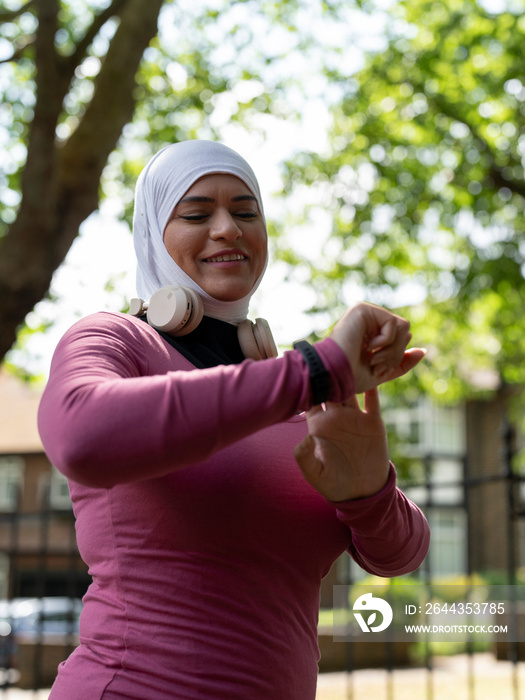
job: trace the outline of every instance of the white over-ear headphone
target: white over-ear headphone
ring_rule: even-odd
[[[148,303],[138,298],[131,299],[129,313],[134,316],[140,316],[146,313],[148,323],[154,328],[176,337],[184,336],[197,328],[204,315],[203,303],[201,297],[188,287],[166,286],[156,291]],[[258,318],[254,322],[247,320],[242,321],[238,327],[238,338],[241,349],[245,357],[256,360],[277,357],[278,353],[269,325],[264,319]]]

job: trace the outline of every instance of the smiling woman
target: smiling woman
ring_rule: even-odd
[[[142,298],[148,299],[162,286],[177,284],[188,287],[202,297],[206,316],[233,323],[239,323],[246,318],[250,300],[261,282],[266,264],[266,227],[262,200],[256,176],[248,163],[230,148],[210,141],[188,141],[164,148],[152,158],[140,175],[137,185],[133,226],[134,242],[138,262],[137,277],[137,291]],[[257,213],[258,232],[264,235],[265,258],[263,268],[251,289],[242,298],[226,300],[217,299],[202,288],[173,258],[178,254],[173,246],[169,252],[166,244],[167,226],[182,213],[191,220],[179,218],[188,225],[187,234],[192,238],[199,230],[200,224],[205,224],[214,207],[212,202],[203,202],[201,198],[214,199],[217,194],[222,198],[243,197],[239,202],[222,201],[219,209],[219,226],[226,210],[230,217],[235,211],[245,214],[246,224]],[[212,254],[232,248],[232,243],[210,245]],[[196,210],[176,211],[179,207],[201,207]],[[217,189],[217,181],[223,184],[216,193],[207,188]],[[204,181],[205,192],[201,191],[200,180]],[[230,186],[235,188],[235,192],[227,193]],[[197,196],[201,201],[191,201]],[[243,219],[233,218],[240,223]],[[240,245],[241,252],[246,252]]]
[[[424,516],[396,487],[375,387],[381,382],[401,376],[417,364],[425,352],[408,348],[409,323],[381,308],[362,303],[348,310],[326,339],[312,345],[304,341],[278,358],[266,324],[247,320],[248,304],[264,273],[267,261],[267,233],[258,183],[249,165],[235,152],[217,143],[197,141],[167,146],[148,163],[137,182],[134,221],[138,301],[136,315],[100,312],[75,323],[58,345],[39,412],[39,429],[51,462],[68,477],[77,523],[78,546],[94,580],[84,599],[78,647],[60,669],[49,700],[314,700],[318,666],[317,627],[320,581],[345,549],[367,572],[389,577],[415,570],[427,552],[429,533]],[[155,301],[175,307],[181,318],[159,324],[149,315]],[[354,396],[365,391],[364,411]]]
[[[256,198],[238,177],[228,174],[211,174],[203,177],[191,186],[176,206],[164,232],[164,242],[168,252],[181,269],[199,285],[209,295],[221,301],[236,301],[250,294],[263,272],[267,257],[267,237],[264,218],[258,206]]]

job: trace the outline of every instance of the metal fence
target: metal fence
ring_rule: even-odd
[[[522,669],[525,658],[525,643],[518,634],[511,641],[491,646],[481,658],[484,667],[489,662],[493,683],[486,684],[486,676],[480,682],[480,652],[470,640],[455,645],[454,654],[462,663],[446,663],[446,657],[437,656],[431,644],[423,645],[423,655],[410,671],[401,670],[393,643],[385,645],[381,673],[376,673],[375,684],[361,680],[366,676],[356,661],[352,641],[346,645],[346,676],[336,697],[347,700],[404,700],[409,697],[419,700],[453,699],[458,700],[519,700],[525,698],[525,673]],[[511,586],[524,583],[520,576],[520,527],[525,514],[521,490],[524,479],[513,466],[516,449],[515,433],[511,424],[505,417],[500,427],[500,448],[497,462],[491,473],[477,474],[475,467],[466,456],[463,460],[461,479],[436,483],[430,465],[443,455],[428,454],[423,458],[424,478],[418,482],[399,482],[400,488],[409,492],[414,489],[424,494],[423,509],[430,520],[434,509],[442,509],[442,504],[436,497],[436,489],[461,489],[462,497],[455,507],[461,509],[465,516],[467,535],[465,553],[465,581],[475,581],[484,573],[479,571],[479,552],[475,523],[485,516],[476,509],[479,500],[490,503],[496,491],[500,502],[499,517],[499,558],[504,564],[498,567],[498,582]],[[434,576],[430,555],[417,573],[418,578],[431,587]],[[517,607],[513,607],[510,614],[516,617],[509,621],[516,629],[519,623]],[[345,582],[350,588],[360,583],[349,574]],[[415,692],[415,684],[409,681],[417,677],[419,681]],[[447,683],[446,669],[452,670]],[[332,695],[321,695],[324,700]]]
[[[30,697],[37,698],[39,689],[51,687],[58,663],[66,658],[77,642],[78,604],[90,581],[77,550],[73,514],[70,508],[53,506],[48,483],[37,507],[28,507],[20,492],[16,508],[0,513],[0,555],[9,573],[4,588],[11,605],[0,611],[0,670],[0,697],[14,698],[12,687],[27,689]],[[483,491],[490,502],[490,491],[496,488],[504,495],[504,519],[500,544],[505,562],[502,573],[509,584],[517,583],[519,576],[519,523],[525,514],[521,504],[520,491],[521,478],[513,468],[514,436],[510,423],[503,421],[499,463],[491,474],[476,475],[465,458],[461,479],[436,484],[430,467],[436,455],[427,455],[423,461],[425,466],[423,480],[400,483],[401,488],[418,489],[425,494],[425,511],[430,517],[434,508],[440,507],[435,488],[460,488],[462,496],[458,505],[465,514],[468,534],[466,554],[467,576],[476,574],[476,533],[471,524],[481,515],[476,509],[477,495]],[[352,700],[390,700],[416,697],[420,700],[434,700],[442,677],[439,662],[429,644],[419,662],[419,672],[425,674],[416,695],[407,695],[398,682],[402,675],[393,645],[386,645],[381,671],[375,672],[383,684],[380,693],[361,688],[358,682],[361,670],[355,663],[355,656],[349,643],[338,692],[322,697]],[[508,677],[505,694],[494,694],[494,700],[519,700],[525,691],[518,670],[525,643],[508,643],[501,661]],[[462,681],[464,693],[455,697],[467,700],[488,700],[476,679],[476,648],[467,643],[455,652],[465,657]],[[419,573],[422,580],[432,581],[432,562],[428,557]],[[12,607],[24,603],[26,609]],[[352,584],[351,579],[339,582]]]

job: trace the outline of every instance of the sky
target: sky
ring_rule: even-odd
[[[135,258],[129,228],[117,220],[112,202],[108,200],[84,224],[64,263],[56,272],[52,283],[51,292],[57,302],[41,301],[27,320],[29,327],[39,327],[42,321],[53,321],[46,333],[36,333],[28,339],[24,351],[12,351],[11,359],[35,374],[47,375],[53,351],[60,337],[78,318],[102,310],[119,310],[135,293]],[[255,170],[260,184],[267,218],[280,221],[282,202],[273,194],[281,189],[279,164],[295,152],[303,150],[313,150],[321,154],[326,150],[330,119],[327,107],[329,88],[320,78],[315,78],[313,60],[301,52],[285,53],[279,70],[288,71],[308,86],[308,99],[300,106],[301,122],[260,114],[258,126],[264,126],[265,138],[230,122],[231,97],[227,92],[218,98],[212,118],[221,133],[221,140],[244,156]],[[302,283],[286,281],[287,268],[271,258],[263,282],[252,300],[250,317],[261,316],[268,320],[279,348],[283,350],[295,340],[308,336],[313,330],[322,331],[305,312],[315,299],[312,289]],[[319,22],[318,30],[324,41],[345,47],[345,60],[354,64],[357,69],[362,59],[362,47],[370,48],[382,40],[382,22],[379,16],[358,18],[350,8],[348,22],[330,25]],[[330,231],[330,217],[319,215],[318,219],[298,230],[281,231],[285,239],[313,258],[320,253]],[[170,40],[185,28],[176,26],[169,4],[161,23],[161,33]],[[189,24],[199,2],[212,3],[216,0],[182,0],[176,6],[183,9],[185,19]],[[311,4],[314,0],[307,0],[301,20],[312,24]],[[261,34],[261,40],[283,41],[285,37],[271,37]],[[228,60],[219,47],[216,61]],[[248,6],[240,3],[234,7],[239,12],[247,11]],[[352,290],[353,301],[363,297],[358,290]],[[238,16],[236,22],[249,21],[250,17]],[[236,90],[251,89],[249,85],[241,85]],[[107,290],[108,280],[112,281],[112,291]],[[301,207],[301,200],[293,202],[295,207]],[[180,79],[175,71],[170,80]],[[390,0],[383,0],[386,7]]]

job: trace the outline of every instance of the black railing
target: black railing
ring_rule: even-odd
[[[26,689],[36,697],[38,689],[49,688],[53,681],[58,663],[67,657],[77,641],[76,633],[80,600],[89,584],[87,571],[79,556],[76,544],[73,512],[66,508],[52,508],[48,492],[37,508],[27,508],[20,498],[18,506],[0,514],[0,553],[7,565],[3,597],[15,606],[6,608],[0,619],[0,642],[3,652],[0,664],[9,668],[0,673],[1,697],[10,698],[10,685]],[[464,458],[462,473],[457,480],[435,483],[430,466],[437,459],[447,455],[428,454],[424,459],[424,478],[419,482],[399,483],[402,488],[423,490],[424,509],[429,516],[435,508],[444,509],[438,491],[442,489],[457,489],[462,496],[453,505],[465,514],[467,531],[466,576],[477,573],[472,525],[475,513],[472,501],[481,489],[504,489],[505,508],[501,547],[505,548],[506,566],[503,573],[508,584],[517,583],[519,564],[517,523],[525,514],[517,491],[522,479],[513,469],[514,435],[508,422],[504,421],[501,436],[500,462],[494,465],[493,473],[475,475]],[[394,644],[386,645],[382,667],[384,676],[382,697],[389,700],[404,699],[398,683],[399,670]],[[434,700],[440,675],[436,673],[437,659],[427,644],[419,661],[419,669],[424,675],[418,700]],[[511,682],[507,694],[498,696],[498,700],[519,700],[521,690],[518,669],[523,645],[517,642],[508,642],[504,656],[510,664]],[[466,658],[464,678],[465,700],[486,700],[476,681],[475,647],[466,642],[461,652]],[[348,700],[370,700],[370,691],[361,692],[356,682],[357,672],[354,650],[350,642],[346,648],[344,691]],[[428,556],[419,573],[421,580],[431,583],[433,577],[431,560]],[[27,599],[26,620],[16,606],[20,599]],[[352,584],[351,579],[340,582]]]
[[[501,449],[498,463],[494,465],[493,473],[477,475],[470,469],[467,458],[463,459],[462,479],[436,482],[432,477],[431,465],[438,459],[449,459],[452,455],[436,454],[427,454],[422,460],[424,467],[424,478],[419,481],[399,481],[400,488],[424,493],[421,506],[429,518],[435,509],[444,510],[443,500],[436,497],[440,489],[462,489],[462,498],[454,503],[454,508],[463,511],[466,517],[467,538],[465,575],[467,581],[483,574],[474,564],[477,543],[472,522],[484,515],[474,511],[472,504],[473,496],[481,490],[503,489],[505,503],[504,522],[500,523],[501,539],[500,545],[505,551],[506,564],[498,573],[499,583],[511,586],[525,583],[519,580],[519,542],[518,523],[525,514],[518,489],[524,479],[512,468],[515,454],[515,436],[511,424],[504,418],[501,429]],[[511,635],[511,639],[495,652],[491,650],[496,666],[501,666],[502,685],[491,696],[476,679],[480,668],[476,662],[477,650],[471,641],[464,642],[461,649],[457,644],[454,653],[465,657],[461,680],[456,667],[454,671],[458,685],[462,682],[464,692],[459,696],[457,688],[453,696],[467,700],[519,700],[524,696],[525,680],[520,682],[519,665],[525,656],[525,643],[518,641],[517,635]],[[437,691],[444,678],[442,658],[436,656],[430,644],[426,644],[423,658],[411,670],[417,671],[421,680],[418,700],[432,700],[436,697],[446,697]],[[396,663],[393,643],[385,646],[383,669],[384,675],[383,686],[380,697],[386,700],[404,700],[404,690],[397,678],[404,674]],[[363,670],[354,663],[353,642],[348,642],[346,653],[346,700],[369,700],[372,691],[368,687],[361,693],[359,684],[355,681]],[[434,576],[430,553],[417,574],[418,578],[431,587]],[[516,606],[512,606],[508,624],[516,628],[518,624]],[[360,583],[350,577],[339,581],[351,587]],[[338,697],[342,697],[342,684],[338,690]],[[439,664],[439,674],[435,670]],[[496,575],[493,570],[489,575]]]

